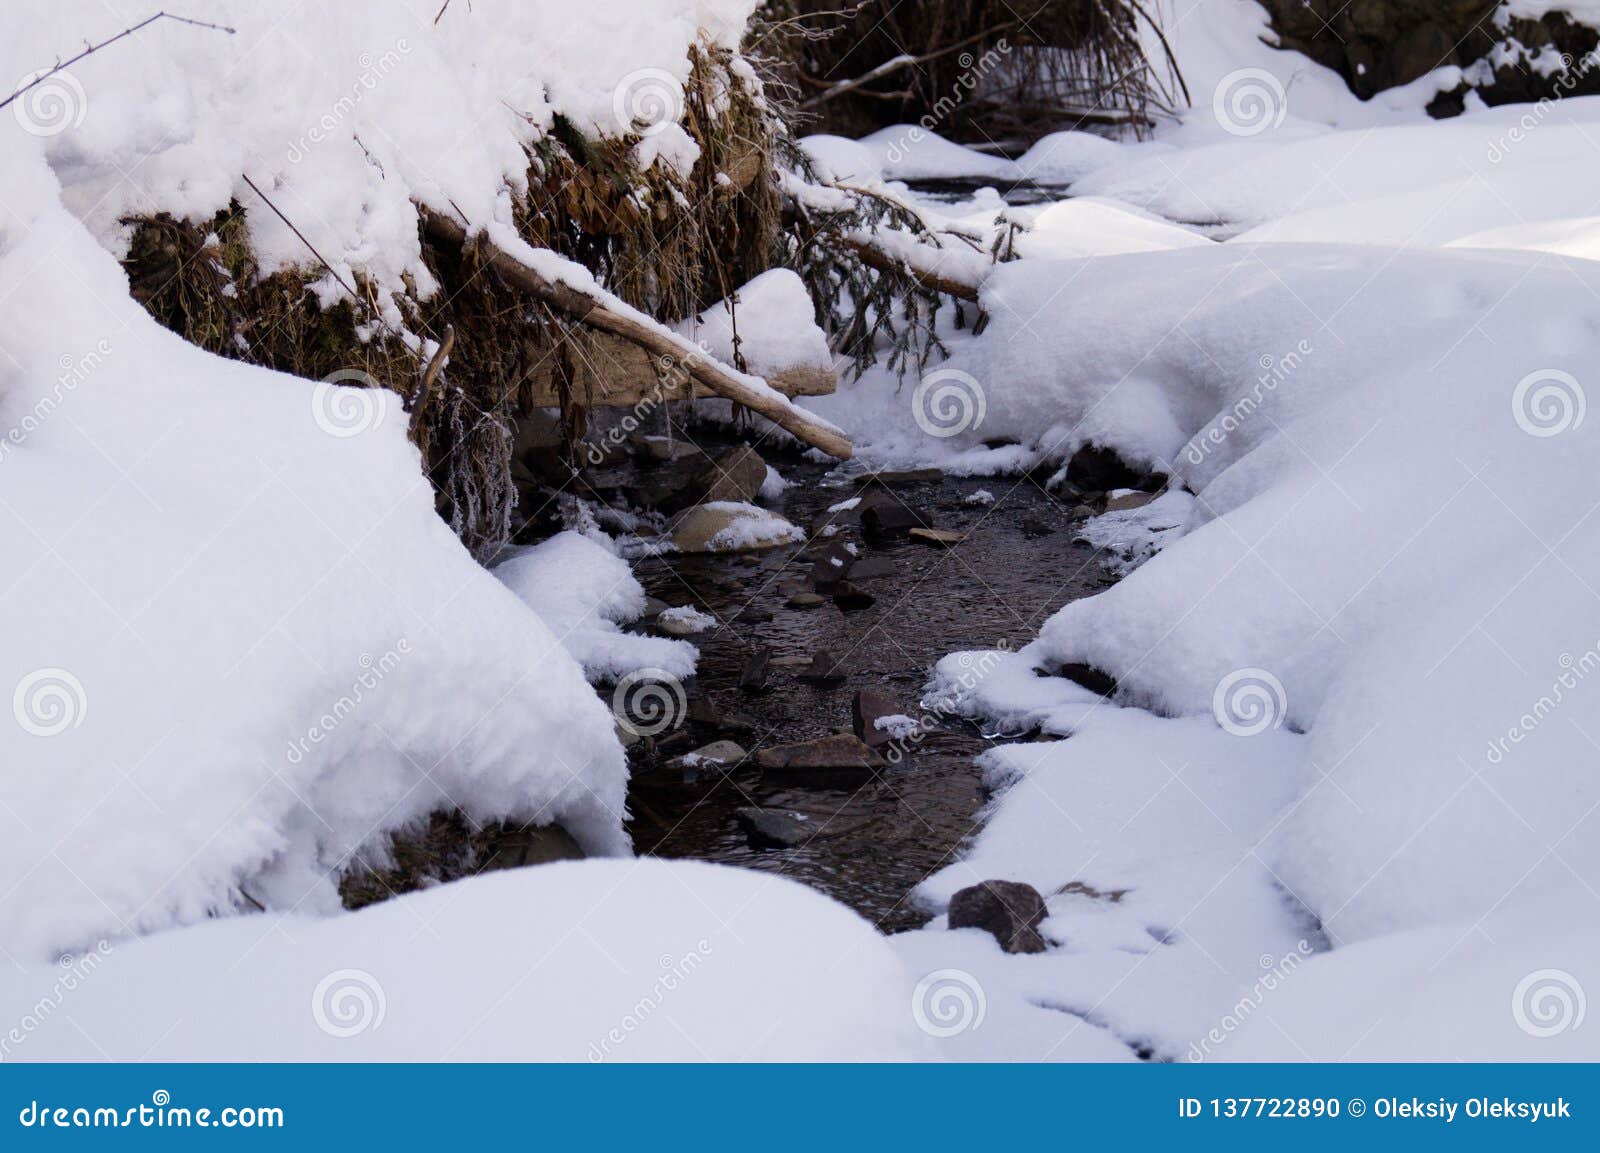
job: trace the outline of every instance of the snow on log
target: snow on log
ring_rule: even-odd
[[[494,229],[475,235],[457,221],[426,208],[420,208],[426,234],[434,242],[464,249],[473,243],[479,246],[484,259],[505,281],[565,313],[586,326],[630,342],[664,363],[687,373],[698,386],[760,414],[805,443],[840,459],[850,459],[854,449],[841,430],[792,404],[788,398],[760,378],[741,373],[713,359],[691,341],[667,329],[600,288],[587,271],[553,253],[532,248],[507,229]]]

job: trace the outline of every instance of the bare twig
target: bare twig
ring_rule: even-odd
[[[161,11],[96,44],[89,44],[80,52],[64,61],[58,59],[56,64],[17,89],[9,96],[0,102],[1,109],[39,84],[90,55],[160,20],[165,19],[192,26],[235,34],[236,29],[223,25],[180,16]]]
[[[244,181],[312,253],[329,273],[343,286],[349,291],[352,297],[359,299],[357,292],[332,266],[300,231],[276,206],[248,176],[243,175]]]

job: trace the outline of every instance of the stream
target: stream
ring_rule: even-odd
[[[934,663],[951,652],[1019,647],[1033,639],[1044,619],[1069,601],[1093,594],[1115,581],[1089,545],[1076,541],[1074,509],[1028,477],[963,479],[922,472],[871,477],[772,454],[790,485],[779,511],[808,532],[808,542],[760,553],[657,556],[640,561],[635,571],[651,595],[671,605],[691,605],[718,618],[719,627],[690,638],[702,650],[698,677],[687,685],[690,715],[684,728],[633,748],[630,831],[640,854],[720,862],[783,875],[823,890],[889,932],[918,927],[929,917],[910,897],[920,881],[951,862],[977,827],[985,797],[975,757],[1006,734],[985,734],[965,720],[927,716],[921,738],[899,744],[905,755],[867,780],[811,788],[771,776],[754,763],[757,750],[850,730],[855,692],[866,687],[888,693],[902,713],[923,720],[918,703]],[[966,534],[953,548],[904,539],[871,546],[854,510],[828,510],[871,491],[883,492],[934,527]],[[849,580],[874,600],[870,606],[846,612],[831,599],[813,608],[786,607],[793,594],[811,589],[811,565],[842,545],[857,550]],[[744,806],[766,806],[803,812],[819,831],[799,848],[753,848],[736,814]],[[734,740],[750,754],[730,772],[685,771],[673,759],[717,739]],[[818,685],[799,676],[820,648],[842,657],[843,682]],[[743,691],[739,681],[752,655],[765,646],[772,656],[764,692]]]

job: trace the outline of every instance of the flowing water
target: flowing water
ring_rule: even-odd
[[[776,462],[792,483],[781,511],[811,535],[807,543],[762,553],[656,557],[640,562],[636,572],[652,595],[673,605],[691,604],[718,617],[721,627],[692,638],[702,652],[698,678],[688,686],[693,716],[680,732],[634,750],[631,830],[640,853],[723,862],[784,875],[821,889],[891,932],[917,926],[929,916],[910,899],[916,884],[954,859],[965,839],[975,832],[984,797],[975,757],[996,740],[966,722],[929,716],[917,706],[934,662],[954,651],[1020,647],[1062,605],[1113,583],[1089,546],[1076,542],[1071,509],[1030,478],[894,480],[890,485],[850,478],[798,459]],[[884,690],[912,717],[928,719],[924,737],[904,744],[905,757],[869,780],[832,788],[803,788],[765,776],[753,757],[758,749],[821,737],[850,725],[854,693],[868,687]],[[853,582],[876,598],[870,608],[846,613],[832,602],[808,610],[784,607],[791,594],[805,587],[816,554],[843,541],[855,545],[861,557],[888,562],[886,574]],[[952,549],[907,540],[871,548],[852,512],[829,514],[829,507],[869,491],[886,492],[934,526],[968,534]],[[734,814],[750,804],[804,811],[820,832],[801,848],[752,849]],[[717,738],[734,739],[752,755],[737,768],[686,783],[683,771],[667,767],[669,759]],[[819,647],[841,655],[848,679],[837,685],[816,685],[797,677]],[[740,691],[740,675],[752,653],[764,645],[772,654],[768,685],[759,695]],[[968,503],[980,489],[993,493],[993,504]]]

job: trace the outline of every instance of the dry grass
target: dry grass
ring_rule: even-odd
[[[452,327],[457,338],[449,366],[426,396],[419,395],[425,364],[396,334],[363,342],[357,331],[378,313],[370,284],[355,285],[366,299],[321,311],[309,287],[327,274],[319,265],[262,276],[251,251],[243,208],[235,205],[208,222],[179,221],[165,215],[137,218],[125,265],[137,299],[164,325],[211,352],[314,379],[354,368],[405,398],[442,515],[480,557],[497,551],[516,530],[511,462],[516,421],[527,406],[527,385],[535,369],[555,365],[558,382],[573,351],[566,322],[503,284],[470,253],[444,251],[425,243],[422,254],[442,289],[425,302],[409,292],[396,299],[410,332],[439,341]],[[661,321],[678,321],[723,298],[778,260],[785,223],[772,167],[785,126],[758,89],[744,81],[725,49],[696,50],[684,125],[702,149],[702,160],[687,177],[631,164],[629,141],[589,141],[561,122],[529,158],[529,192],[518,213],[518,228],[528,242],[553,249],[587,266],[608,289]],[[585,397],[569,396],[563,407],[572,437],[583,433]]]

